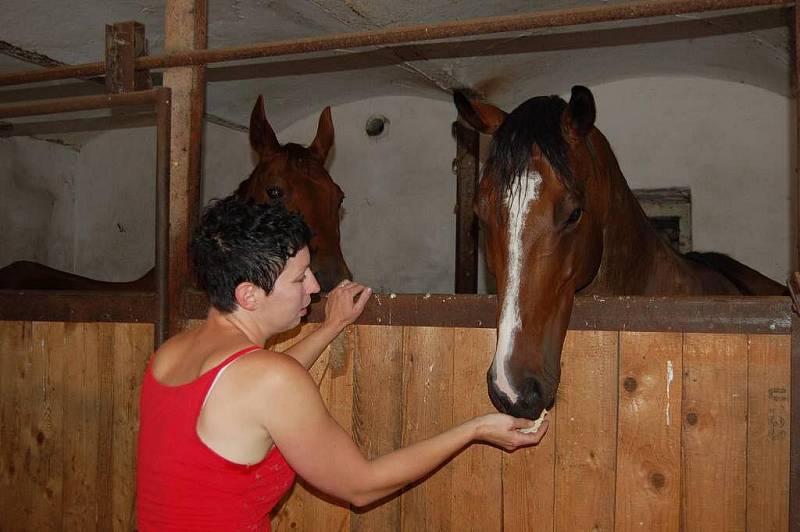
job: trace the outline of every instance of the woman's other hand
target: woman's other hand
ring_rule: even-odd
[[[340,283],[336,288],[329,292],[325,307],[325,321],[332,324],[341,329],[354,322],[362,313],[372,293],[372,289],[354,281],[346,280]]]

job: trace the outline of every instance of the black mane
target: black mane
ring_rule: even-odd
[[[490,153],[486,165],[493,170],[498,186],[510,192],[514,189],[519,177],[525,173],[530,163],[531,151],[534,144],[538,146],[565,186],[572,188],[573,176],[568,163],[566,142],[562,134],[561,117],[567,103],[558,96],[544,96],[532,98],[521,104],[509,114],[495,134],[491,146]]]

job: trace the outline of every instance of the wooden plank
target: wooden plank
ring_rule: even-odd
[[[373,459],[400,448],[402,444],[403,384],[403,328],[399,327],[362,325],[356,327],[354,359],[353,424],[354,439],[368,459]],[[395,495],[363,509],[356,509],[351,517],[351,532],[373,532],[396,531],[400,529],[400,497]]]
[[[503,454],[502,480],[503,486],[503,529],[507,532],[552,532],[554,525],[556,438],[558,423],[557,417],[554,413],[549,416],[549,431],[537,446],[518,450]]]
[[[333,340],[312,369],[311,373],[320,388],[320,393],[332,417],[346,431],[352,434],[352,405],[353,395],[352,366],[354,339],[353,327],[349,327]],[[350,515],[349,506],[321,492],[301,479],[293,497],[299,497],[301,490],[305,491],[303,506],[303,530],[348,530],[350,526]]]
[[[4,528],[8,526],[25,526],[25,504],[19,493],[21,486],[29,480],[23,468],[25,454],[21,449],[23,405],[24,378],[26,354],[30,350],[31,336],[31,326],[30,322],[10,321],[0,321],[0,514]],[[61,511],[61,502],[59,497],[53,501]]]
[[[453,358],[454,330],[429,327],[407,327],[404,331],[403,345],[404,357],[404,385],[403,400],[406,407],[404,416],[403,443],[407,445],[434,436],[453,425]],[[405,491],[401,498],[401,529],[410,532],[425,530],[447,530],[451,528],[451,507],[444,501],[449,501],[451,496],[452,470],[443,468],[429,475]]]
[[[750,335],[749,340],[748,377],[747,483],[747,531],[788,531],[789,503],[789,481],[790,403],[791,399],[790,374],[790,336]]]
[[[95,527],[98,516],[97,500],[99,432],[99,401],[97,383],[99,378],[97,337],[93,333],[92,324],[65,324],[65,337],[69,339],[70,348],[65,371],[64,436],[65,454],[64,483],[64,514],[63,529],[68,530],[89,530]]]
[[[742,335],[704,334],[692,333],[684,335],[684,350],[682,468],[683,487],[682,500],[682,530],[732,531],[746,529],[747,390],[747,337]]]
[[[587,332],[569,331],[565,340],[562,357],[562,380],[553,414],[557,418],[558,428],[556,432],[555,531],[586,530],[609,531],[614,529],[616,436],[617,416],[618,333],[601,331]]]
[[[87,324],[87,336],[96,347],[96,357],[94,362],[97,368],[97,378],[90,388],[83,390],[96,404],[97,417],[94,429],[97,433],[97,446],[95,459],[96,477],[95,505],[97,509],[97,516],[95,525],[98,530],[111,530],[113,518],[112,514],[113,500],[109,495],[113,488],[113,421],[114,399],[113,379],[114,375],[114,335],[115,323],[99,323],[97,324]]]
[[[119,532],[134,530],[135,514],[134,510],[136,482],[135,474],[137,439],[139,420],[139,394],[146,363],[152,351],[154,332],[153,326],[149,324],[117,324],[114,329],[113,402],[113,428],[112,487],[110,496],[112,516],[112,530]]]
[[[135,322],[154,321],[155,298],[153,294],[137,292],[122,293],[91,291],[76,292],[45,290],[0,290],[0,320],[8,321],[15,320],[28,321],[85,322],[108,321]]]
[[[682,335],[678,333],[640,333],[622,332],[620,337],[619,407],[617,447],[616,494],[616,510],[615,529],[619,531],[639,531],[643,530],[678,531],[680,527],[682,356]]]
[[[501,474],[502,450],[483,444],[474,444],[455,457],[447,467],[452,470],[451,530],[483,532],[502,529],[503,519],[502,513],[503,491]],[[453,422],[459,423],[473,417],[495,411],[488,397],[486,386],[486,373],[495,351],[496,333],[490,329],[454,329],[453,368]]]
[[[22,404],[23,420],[20,442],[25,453],[25,472],[27,476],[23,497],[33,511],[26,517],[24,529],[33,530],[46,530],[61,527],[61,513],[64,508],[61,504],[53,504],[54,500],[62,503],[63,446],[61,436],[65,425],[61,409],[63,402],[63,370],[65,365],[64,324],[33,323],[31,327],[31,341],[25,366],[24,390],[22,395],[27,399]]]
[[[571,330],[610,330],[787,334],[791,332],[791,300],[787,297],[722,297],[718,298],[684,297],[679,298],[634,296],[600,297],[576,296],[569,326]],[[0,290],[0,320],[153,322],[156,318],[154,295],[143,293],[24,291]],[[382,325],[496,328],[496,296],[459,294],[395,294],[377,294],[370,300],[357,325]],[[204,319],[209,309],[205,294],[189,289],[183,302],[186,315],[193,319]],[[318,323],[324,318],[325,297],[319,302],[312,304],[308,321]]]
[[[272,525],[275,532],[302,530],[339,530],[349,518],[349,510],[335,505],[334,501],[307,484],[302,479],[298,479],[289,496],[277,510],[272,520]],[[331,368],[331,347],[327,347],[309,372],[320,387],[320,392],[326,404],[333,415],[330,400],[337,400],[337,387],[331,385],[331,377],[329,373]],[[318,328],[319,324],[304,324],[270,339],[270,349],[282,352],[309,335]],[[343,334],[333,342],[338,344],[336,350],[341,356]]]
[[[696,296],[662,297],[644,296],[576,296],[569,324],[569,330],[640,331],[786,334],[791,331],[791,298],[780,296],[757,297],[739,296]],[[365,324],[419,326],[496,328],[496,295],[444,294],[374,294],[357,323]],[[187,297],[187,312],[205,312],[201,296],[194,294]],[[322,320],[324,303],[320,302],[310,307],[309,322]]]

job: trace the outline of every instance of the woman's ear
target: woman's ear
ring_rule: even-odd
[[[249,282],[243,282],[235,287],[235,298],[237,305],[246,310],[254,310],[256,306],[259,287]]]

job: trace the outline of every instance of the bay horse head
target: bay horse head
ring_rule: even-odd
[[[474,129],[493,136],[490,152],[485,164],[473,207],[485,234],[487,267],[497,278],[498,300],[498,335],[495,355],[487,374],[489,395],[496,409],[516,416],[534,419],[553,402],[560,379],[561,353],[575,293],[594,279],[603,255],[603,220],[606,211],[593,198],[603,194],[601,180],[591,178],[616,162],[608,160],[605,140],[594,126],[596,112],[593,96],[587,88],[575,86],[569,103],[556,96],[531,98],[509,113],[487,103],[471,99],[457,91],[454,97],[459,113]]]
[[[249,138],[252,147],[258,156],[258,162],[251,175],[238,186],[237,194],[260,203],[283,202],[288,210],[300,212],[313,234],[309,247],[311,254],[311,268],[324,291],[329,291],[344,279],[351,279],[352,275],[343,257],[340,245],[340,210],[344,195],[341,189],[331,178],[324,165],[334,140],[334,130],[329,106],[325,108],[320,115],[316,136],[308,148],[292,142],[281,146],[265,115],[263,97],[259,96],[251,113]]]

